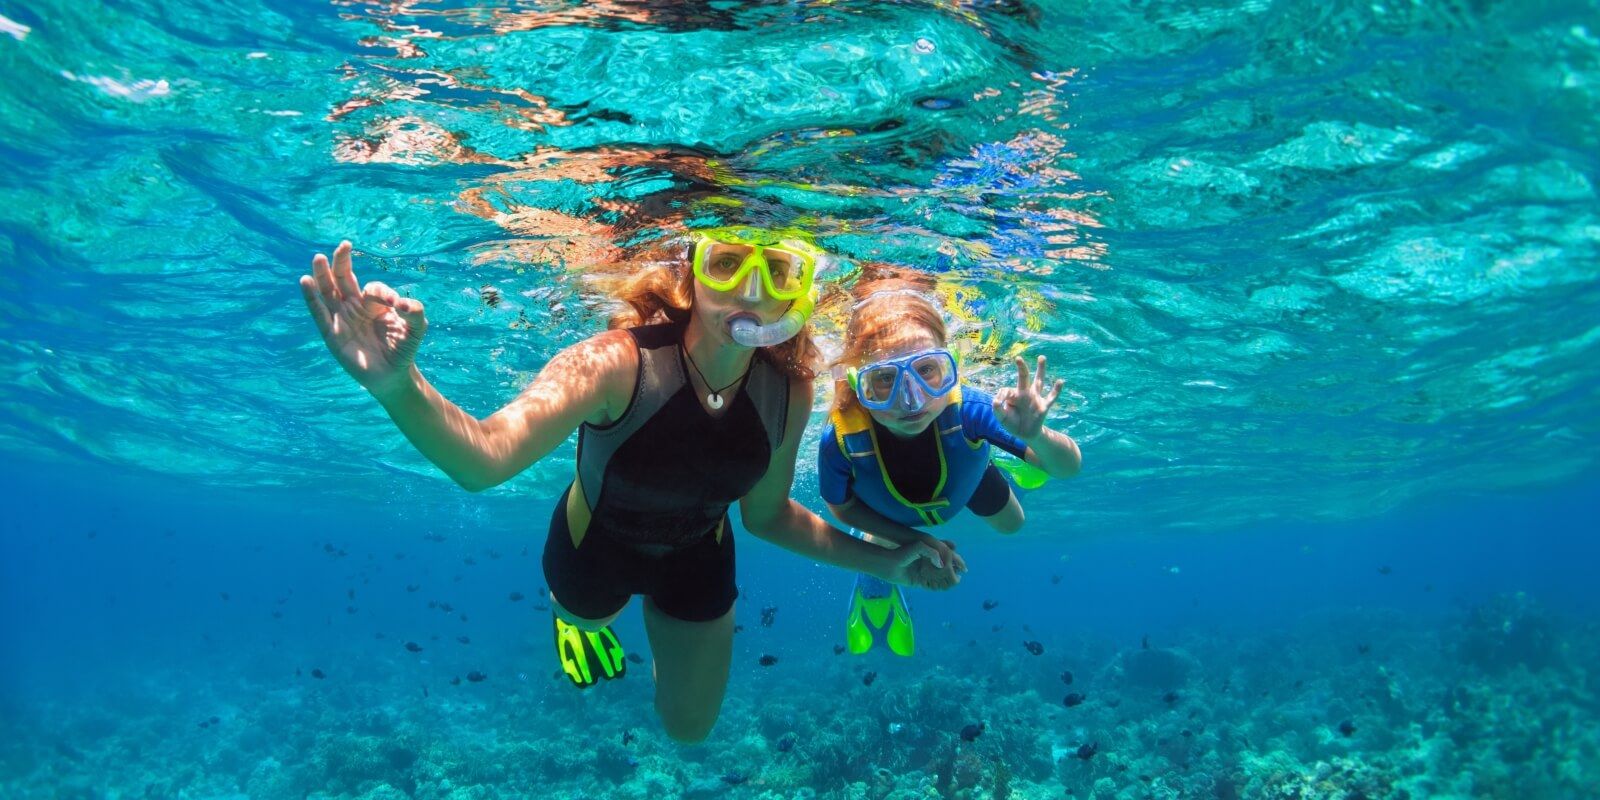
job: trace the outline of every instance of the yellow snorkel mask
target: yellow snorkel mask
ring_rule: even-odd
[[[790,309],[777,321],[764,326],[747,319],[735,319],[732,332],[734,340],[747,347],[764,347],[778,344],[791,338],[801,330],[815,308],[815,274],[826,261],[825,253],[813,244],[809,235],[793,229],[769,230],[740,226],[695,231],[691,258],[694,276],[704,286],[717,292],[731,292],[743,287],[748,295],[757,295],[757,282],[770,298],[792,302]]]

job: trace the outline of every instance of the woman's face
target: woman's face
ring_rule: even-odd
[[[951,401],[953,393],[928,397],[926,404],[919,409],[908,409],[904,407],[905,388],[903,379],[900,391],[894,399],[894,405],[884,410],[867,410],[875,421],[896,435],[908,437],[917,435],[926,430]],[[944,343],[932,332],[916,325],[902,325],[887,331],[879,336],[874,349],[866,353],[859,367],[869,363],[901,357],[926,350],[944,347]]]
[[[757,272],[753,271],[745,284],[732,291],[720,292],[706,287],[697,280],[693,281],[694,299],[692,309],[693,322],[701,327],[702,333],[715,337],[715,341],[729,346],[742,347],[732,339],[732,322],[741,317],[751,318],[760,326],[778,321],[794,301],[776,300],[768,296]],[[750,285],[750,281],[755,281],[755,288]]]

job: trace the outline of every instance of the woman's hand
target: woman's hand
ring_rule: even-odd
[[[1017,386],[1000,389],[993,398],[994,409],[998,420],[1007,431],[1026,442],[1030,442],[1041,434],[1048,411],[1057,400],[1064,386],[1064,381],[1059,379],[1047,391],[1045,381],[1046,359],[1042,354],[1037,360],[1037,368],[1031,380],[1026,363],[1020,356],[1015,359],[1017,371]]]
[[[350,243],[343,240],[335,250],[332,266],[324,255],[319,253],[313,258],[311,275],[301,277],[299,282],[307,307],[328,347],[340,364],[360,385],[376,395],[406,380],[427,328],[423,305],[417,300],[400,297],[393,289],[380,282],[370,282],[361,290],[353,274]]]
[[[946,590],[959,583],[961,574],[967,571],[964,559],[954,552],[955,543],[947,540],[938,540],[924,534],[922,540],[887,552],[891,562],[891,569],[885,579],[893,583],[938,591]]]

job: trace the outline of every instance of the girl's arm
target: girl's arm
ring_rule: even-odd
[[[1082,465],[1082,454],[1077,444],[1069,435],[1047,428],[1041,428],[1039,434],[1031,439],[1023,441],[1029,446],[1024,456],[1027,462],[1042,469],[1053,478],[1073,477],[1080,472]]]
[[[1004,429],[1028,446],[1023,459],[1056,478],[1072,477],[1082,469],[1082,453],[1070,436],[1044,427],[1043,423],[1050,408],[1058,400],[1065,382],[1057,379],[1052,386],[1045,378],[1047,359],[1042,355],[1037,358],[1037,370],[1031,377],[1025,361],[1019,356],[1014,361],[1017,371],[1017,386],[1003,388],[993,396],[993,405],[996,417]]]
[[[372,392],[397,426],[418,451],[464,488],[478,492],[504,482],[553,450],[585,420],[601,423],[609,419],[616,397],[629,397],[638,355],[626,331],[607,331],[563,350],[553,357],[517,398],[481,422],[445,398],[412,365],[408,379]]]
[[[926,585],[927,581],[917,577],[922,569],[913,565],[920,559],[933,557],[932,549],[920,544],[890,550],[867,543],[831,526],[790,497],[799,444],[810,416],[813,392],[811,381],[791,381],[788,419],[782,444],[773,455],[766,474],[740,502],[741,514],[745,525],[753,534],[788,550],[832,565],[872,575],[893,583]]]

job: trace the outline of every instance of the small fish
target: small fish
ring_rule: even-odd
[[[406,587],[406,591],[412,593],[417,592],[420,588],[420,584],[408,584]],[[430,601],[430,608],[434,607],[435,604]]]
[[[775,616],[778,610],[777,606],[769,606],[761,609],[760,618],[760,622],[763,627],[771,627],[775,621]]]
[[[768,667],[775,665],[779,660],[775,655],[765,654],[759,658],[759,663],[761,666]]]
[[[509,602],[520,602],[525,596],[521,592],[513,591],[508,596]]]
[[[1141,649],[1145,650],[1149,650],[1150,648],[1149,638],[1147,634],[1142,636],[1141,643]]]
[[[428,688],[426,686],[422,686],[422,691],[424,698],[430,697]]]
[[[470,645],[471,641],[469,637],[464,635],[456,637],[456,640],[461,644],[466,645]]]
[[[999,605],[998,601],[985,599],[982,604],[982,606],[985,611],[991,611]]]
[[[438,607],[441,611],[447,614],[454,613],[454,609],[452,604],[441,602]]]
[[[629,662],[636,664],[642,664],[644,660],[638,653],[628,653],[626,657]]]
[[[1082,704],[1087,699],[1085,694],[1074,692],[1065,695],[1063,702],[1066,707],[1075,707]]]
[[[1059,574],[1053,574],[1050,579],[1051,584],[1056,585],[1060,584],[1062,580],[1063,576]]]
[[[461,682],[461,679],[458,675],[450,680],[450,684],[453,686],[459,686]],[[561,677],[561,673],[558,670],[557,677]]]
[[[487,677],[485,673],[478,671],[472,671],[466,674],[467,680],[474,683],[485,681]]]
[[[458,615],[461,622],[467,622],[469,618],[464,612]]]
[[[198,725],[198,727],[203,728],[208,728],[211,724],[207,721],[201,721]]]
[[[1029,640],[1023,642],[1023,645],[1028,652],[1035,656],[1039,656],[1043,654],[1044,648],[1040,642]]]
[[[797,737],[792,733],[785,733],[778,741],[776,746],[779,752],[790,752],[794,747],[797,741]]]
[[[1063,670],[1060,676],[1061,681],[1066,685],[1071,685],[1074,680],[1074,674],[1069,670]]]
[[[1381,575],[1388,575],[1392,574],[1392,568],[1387,565],[1383,565],[1378,568],[1378,573]]]
[[[744,626],[737,623],[734,627],[734,633],[739,633],[744,630]]]
[[[355,592],[353,588],[347,588],[347,599],[353,601],[355,596]]]
[[[726,784],[735,786],[744,784],[749,780],[749,776],[745,773],[736,771],[723,774],[720,779]]]
[[[1358,651],[1360,655],[1365,655],[1369,653],[1371,648],[1369,644],[1363,643],[1358,644]]]
[[[407,651],[414,653],[420,652],[425,648],[413,641],[408,641],[403,645]]]
[[[311,676],[315,679],[323,679],[327,676],[322,670],[318,668],[314,668],[311,672]]]
[[[428,609],[434,609],[438,607],[438,601],[430,600],[428,604]]]
[[[1175,704],[1180,698],[1177,692],[1173,691],[1168,691],[1162,698],[1163,702],[1169,705]]]
[[[844,653],[846,649],[844,645],[835,644],[833,647],[833,652],[836,656]]]
[[[1185,738],[1192,738],[1193,734],[1191,730],[1187,729],[1183,729],[1180,733],[1181,736]]]
[[[874,671],[868,671],[862,677],[863,686],[871,686],[877,677],[877,673]]]
[[[463,559],[464,565],[469,566],[474,566],[478,563],[473,557],[467,557]]]
[[[974,741],[982,735],[986,728],[986,724],[981,723],[968,724],[961,729],[960,734],[962,741],[970,743]]]
[[[296,668],[295,673],[296,677],[302,677],[302,671],[300,668]]]
[[[347,615],[353,615],[358,613],[358,609],[353,606],[347,606],[346,611]]]
[[[1098,751],[1098,742],[1091,744],[1082,744],[1076,751],[1075,756],[1080,759],[1086,761],[1090,760]]]
[[[1343,721],[1339,724],[1338,729],[1345,737],[1351,737],[1357,729],[1355,725],[1348,719]]]
[[[627,746],[636,738],[631,729],[625,729],[622,734],[621,740],[622,746]]]
[[[493,549],[490,549],[485,552],[491,560],[499,560],[502,556],[498,551]]]
[[[484,285],[480,290],[480,300],[487,306],[491,308],[497,307],[503,299],[499,289],[491,285]]]
[[[444,542],[445,539],[444,535],[437,533],[429,533],[423,537],[425,540],[435,542]]]
[[[274,610],[271,614],[273,618],[277,619],[281,619],[283,616],[283,612],[276,610]]]
[[[923,109],[937,111],[958,108],[963,105],[962,101],[958,99],[941,97],[926,97],[914,101],[917,106]]]

